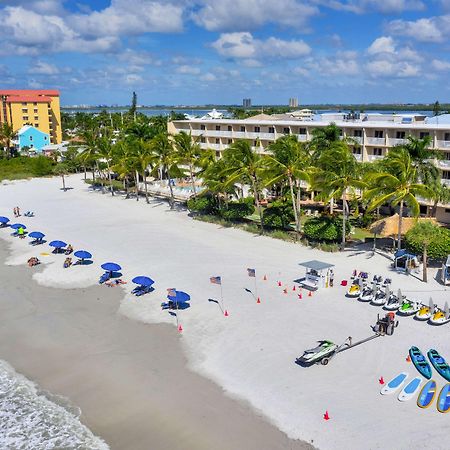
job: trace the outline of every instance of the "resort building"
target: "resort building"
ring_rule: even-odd
[[[218,158],[223,150],[237,139],[246,139],[251,141],[253,149],[257,152],[264,153],[268,145],[284,135],[296,135],[299,141],[307,142],[311,140],[313,130],[334,123],[342,130],[342,137],[351,137],[353,154],[358,161],[373,161],[386,155],[390,148],[407,142],[408,135],[419,138],[431,135],[433,148],[442,151],[442,159],[436,162],[442,171],[442,181],[450,186],[450,114],[430,118],[419,114],[386,114],[332,113],[315,115],[305,110],[304,114],[260,115],[244,119],[211,118],[207,117],[169,122],[168,131],[173,134],[184,131],[199,141],[201,148],[215,150]],[[437,220],[450,224],[450,205],[438,205]],[[424,201],[423,212],[426,213],[427,206]]]
[[[12,125],[13,129],[19,131],[24,125],[29,125],[41,131],[49,136],[50,143],[56,144],[61,142],[62,138],[60,110],[60,104],[59,91],[55,90],[0,90],[0,124],[5,122]]]
[[[29,125],[24,125],[17,133],[17,139],[14,143],[17,145],[17,149],[20,151],[27,149],[31,152],[41,153],[42,148],[49,144],[49,135],[43,132],[36,128]]]

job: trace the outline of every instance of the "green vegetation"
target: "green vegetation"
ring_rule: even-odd
[[[55,162],[47,157],[41,156],[35,158],[21,157],[17,157],[9,159],[0,159],[0,180],[11,180],[24,179],[34,177],[39,177],[52,175]]]
[[[303,226],[303,234],[308,240],[315,241],[337,242],[341,239],[342,233],[342,220],[337,216],[323,216],[321,217],[314,217],[307,220],[306,221]],[[346,235],[350,232],[349,228],[346,228]]]

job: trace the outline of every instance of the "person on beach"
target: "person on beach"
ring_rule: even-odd
[[[69,244],[66,249],[65,252],[66,255],[68,255],[72,253],[73,251],[73,246],[72,248],[71,244]]]
[[[31,257],[27,262],[30,267],[40,264],[40,262],[38,258],[36,257]]]
[[[16,207],[17,217],[21,216],[20,215],[20,210],[18,206]]]
[[[15,206],[13,210],[14,216],[15,217],[17,217],[17,210]]]
[[[330,287],[333,287],[334,281],[334,273],[333,269],[330,269],[329,280]]]
[[[72,258],[68,257],[69,258],[66,258],[64,262],[63,267],[66,268],[70,267],[72,264]]]
[[[23,239],[25,238],[24,231],[23,227],[19,227],[21,228],[18,228],[18,232],[19,238]]]

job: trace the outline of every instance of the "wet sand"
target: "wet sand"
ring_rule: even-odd
[[[312,445],[290,439],[242,401],[230,398],[214,383],[188,370],[177,332],[169,325],[147,325],[129,320],[117,313],[122,292],[117,288],[98,286],[86,289],[54,289],[40,286],[31,279],[32,272],[41,269],[4,265],[9,246],[0,240],[0,277],[2,284],[0,299],[0,359],[6,360],[18,371],[49,392],[67,397],[82,410],[81,421],[108,443],[112,449],[167,449],[244,450],[311,449]]]

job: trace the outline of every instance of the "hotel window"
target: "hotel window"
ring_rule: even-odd
[[[202,143],[206,143],[206,138],[205,137],[201,137],[200,142]]]
[[[200,127],[201,130],[206,130],[206,126],[202,124]]]
[[[245,126],[241,126],[240,129],[241,132],[245,132],[246,130],[245,131]]]
[[[374,135],[375,138],[383,138],[383,131],[381,130],[375,130]]]
[[[27,106],[27,102],[22,102],[22,106]]]
[[[216,138],[215,141],[216,144],[220,144],[220,138]]]
[[[352,149],[352,153],[358,155],[362,154],[361,153],[361,148],[359,147],[353,147]]]
[[[381,148],[374,148],[373,151],[373,155],[376,156],[382,156],[383,154],[383,149]]]
[[[39,124],[37,123],[36,123],[33,125],[37,128],[39,128]]]
[[[22,120],[24,121],[28,121],[29,117],[27,116],[23,116]]]
[[[253,141],[253,146],[256,146],[254,147],[258,146],[258,141],[256,140]]]
[[[405,139],[405,135],[406,137],[405,131],[397,131],[396,134],[396,139]]]
[[[362,130],[354,130],[353,135],[355,137],[362,137]]]
[[[450,172],[448,171],[443,171],[442,174],[442,179],[450,179]]]
[[[38,114],[38,110],[36,107],[34,110],[35,115],[36,114]]]
[[[221,156],[221,152],[220,151],[216,151],[216,158],[220,158]]]
[[[229,125],[227,128],[230,133],[232,130],[232,126]]]
[[[22,113],[28,113],[28,112],[27,108],[22,108]]]
[[[268,132],[273,134],[274,132],[275,134],[275,128],[273,127],[269,127],[268,130]]]
[[[426,137],[430,136],[430,133],[428,132],[420,132],[420,139],[422,139]]]
[[[304,135],[308,134],[306,132],[306,128],[299,128],[299,133],[300,135]]]
[[[230,145],[234,142],[233,141],[232,139],[228,139],[227,142],[228,145]]]
[[[446,141],[450,141],[450,132],[449,134],[448,132],[444,134],[444,140]]]
[[[216,125],[215,129],[216,131],[220,131],[221,130],[221,126],[220,125]]]
[[[450,152],[445,152],[445,156],[444,159],[447,159],[445,160],[450,161]]]
[[[290,128],[286,127],[283,128],[283,133],[286,134],[290,134]]]
[[[34,120],[36,121],[40,119],[39,118],[38,116],[34,116]]]
[[[254,128],[254,132],[257,133],[259,133],[261,131],[259,126],[255,126]]]

